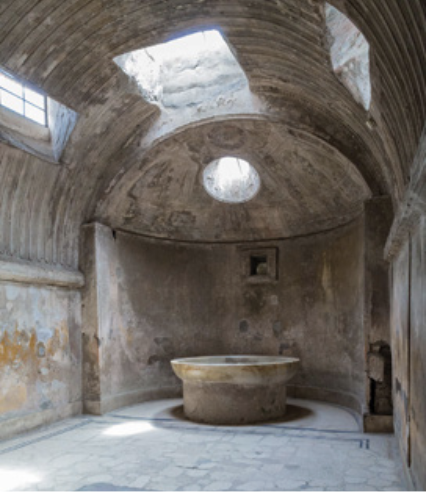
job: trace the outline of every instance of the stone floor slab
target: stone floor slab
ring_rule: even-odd
[[[367,435],[360,432],[359,423],[351,412],[343,408],[318,402],[289,399],[289,412],[284,420],[266,424],[234,427],[202,425],[184,420],[181,400],[164,400],[149,402],[118,410],[100,417],[86,416],[72,418],[0,443],[0,482],[2,491],[35,490],[81,490],[207,490],[402,490],[401,471],[394,456],[395,444],[393,435]]]

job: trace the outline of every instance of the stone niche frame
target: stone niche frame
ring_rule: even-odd
[[[278,248],[269,246],[267,247],[260,247],[240,250],[241,276],[246,283],[253,284],[259,284],[277,282],[278,280]],[[259,273],[255,273],[256,269]]]

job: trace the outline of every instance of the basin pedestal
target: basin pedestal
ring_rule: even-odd
[[[214,424],[245,424],[279,418],[285,414],[286,406],[286,389],[283,384],[267,385],[253,385],[218,383],[210,383],[184,382],[183,388],[184,400],[184,412],[188,419],[198,422]]]
[[[286,389],[285,385],[297,372],[299,360],[295,358],[272,356],[210,356],[172,360],[172,367],[178,377],[183,380],[184,411],[188,419],[198,422],[229,425],[254,423],[279,418],[285,414],[286,406]]]

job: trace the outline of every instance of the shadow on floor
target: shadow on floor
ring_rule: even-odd
[[[295,421],[300,421],[313,415],[314,413],[311,409],[297,405],[287,404],[286,409],[286,413],[282,418],[261,422],[258,423],[262,425],[273,424],[287,423]],[[161,426],[161,422],[167,419],[194,423],[187,419],[184,413],[183,405],[179,405],[165,409],[154,417],[155,420],[154,425]],[[251,424],[246,424],[236,425],[240,427],[258,425],[255,423]],[[199,425],[208,425],[210,424],[196,423]]]
[[[126,487],[120,485],[116,485],[108,483],[93,483],[95,484],[86,485],[78,489],[77,488],[77,492],[84,491],[121,491],[125,492],[132,491],[142,491],[143,489],[132,488]]]

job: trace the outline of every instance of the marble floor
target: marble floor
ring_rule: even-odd
[[[0,490],[65,490],[69,491],[112,490],[132,491],[143,490],[330,490],[403,490],[402,471],[397,463],[394,437],[390,435],[361,434],[355,415],[343,408],[313,401],[290,399],[286,418],[281,421],[261,425],[233,427],[199,425],[183,419],[182,400],[164,400],[146,403],[121,409],[100,417],[84,416],[68,419],[7,441],[0,441]]]

